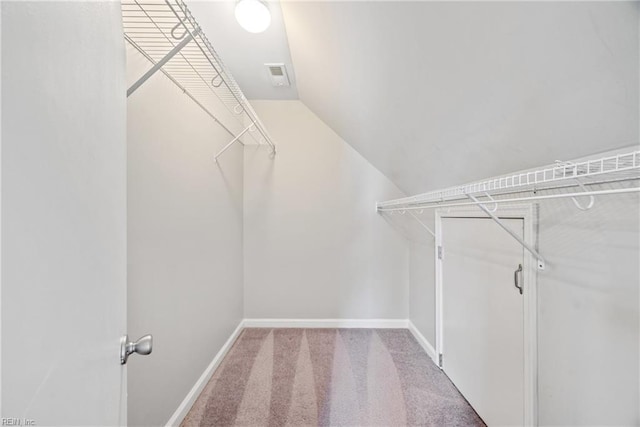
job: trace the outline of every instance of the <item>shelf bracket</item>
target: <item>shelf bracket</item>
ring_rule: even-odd
[[[172,58],[184,47],[197,35],[200,30],[198,29],[192,34],[187,34],[183,40],[164,56],[161,60],[157,62],[141,77],[127,90],[127,98],[132,94],[145,82]]]
[[[431,236],[435,238],[436,237],[434,232],[425,224],[413,213],[411,212],[409,212],[412,217],[428,232]]]
[[[231,141],[216,154],[214,158],[216,162],[218,161],[218,157],[220,156],[229,148],[236,142],[247,132],[253,127],[256,125],[253,122],[252,124],[248,126]]]
[[[419,217],[414,214],[413,212],[409,211],[409,213],[433,238],[437,237],[430,227],[426,225],[423,221],[421,221]],[[376,212],[379,213],[384,211],[380,211],[380,209],[377,203],[376,202]],[[401,214],[405,214],[407,212],[405,211],[401,211]],[[393,215],[393,211],[390,211],[391,215]],[[420,213],[424,212],[422,211],[422,209]]]
[[[524,241],[524,239],[517,234],[507,226],[490,210],[480,201],[475,197],[469,194],[465,195],[470,199],[481,209],[488,215],[502,228],[508,233],[515,239],[527,250],[536,258],[537,262],[537,266],[539,270],[544,270],[546,264],[543,258],[537,250]]]

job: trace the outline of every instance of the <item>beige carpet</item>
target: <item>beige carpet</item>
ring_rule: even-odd
[[[433,426],[456,426],[485,425],[444,374],[436,366],[406,329],[261,329],[244,330],[183,422],[183,427],[208,426],[399,426],[410,425]]]

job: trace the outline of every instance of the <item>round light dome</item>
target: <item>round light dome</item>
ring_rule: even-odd
[[[239,24],[247,31],[253,33],[259,33],[265,31],[269,26],[271,22],[271,17],[270,12],[265,2],[258,0],[239,0],[235,8],[235,17]]]

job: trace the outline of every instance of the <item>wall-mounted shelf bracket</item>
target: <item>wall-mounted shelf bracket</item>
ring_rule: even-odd
[[[253,122],[252,124],[248,126],[241,132],[236,136],[216,154],[214,158],[216,162],[218,161],[218,157],[220,156],[229,148],[236,142],[247,132],[254,126]]]
[[[121,0],[124,36],[129,45],[151,63],[151,68],[128,89],[127,96],[131,95],[153,75],[158,71],[162,73],[224,130],[234,140],[216,155],[216,159],[243,135],[248,136],[258,144],[267,144],[271,149],[271,153],[275,155],[275,145],[263,124],[230,72],[183,0]],[[241,135],[237,133],[250,123],[252,127]]]
[[[409,213],[420,225],[423,228],[433,237],[437,237],[430,227],[425,224],[420,218],[416,216],[413,212],[409,211]],[[376,204],[376,213],[380,213],[381,212],[377,203]],[[407,211],[403,210],[399,211],[403,216]],[[420,210],[419,214],[423,214],[423,210]],[[391,211],[391,214],[393,214],[393,211]]]
[[[544,270],[546,265],[545,261],[538,251],[530,245],[521,237],[507,226],[489,209],[480,201],[475,197],[473,195],[467,194],[467,197],[470,199],[502,228],[508,233],[515,239],[527,250],[536,258],[537,262],[537,266],[539,270]]]
[[[179,43],[160,60],[157,62],[141,77],[127,90],[127,98],[133,93],[145,82],[163,66],[185,47],[188,43],[192,41],[194,37],[199,32],[199,28],[194,34],[186,34],[183,40]]]
[[[431,236],[435,238],[436,236],[434,232],[422,221],[413,213],[411,212],[409,212],[412,217],[428,232]]]

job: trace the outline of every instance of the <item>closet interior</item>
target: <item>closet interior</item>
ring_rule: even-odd
[[[174,0],[123,0],[119,2],[0,1],[2,110],[1,205],[1,372],[0,414],[5,425],[257,426],[544,425],[638,425],[640,415],[640,10],[637,2],[517,2]]]

